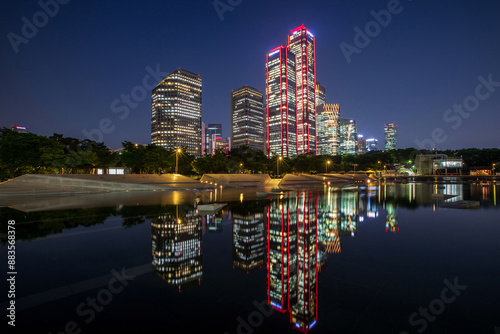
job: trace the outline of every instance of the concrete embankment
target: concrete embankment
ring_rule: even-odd
[[[1,183],[0,186],[0,197],[32,196],[69,195],[110,192],[162,191],[168,191],[182,189],[210,189],[214,186],[203,184],[190,178],[179,175],[99,175],[33,175],[29,174]]]

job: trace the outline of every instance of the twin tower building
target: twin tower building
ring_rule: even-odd
[[[265,71],[266,79],[265,104],[262,92],[249,86],[245,86],[231,92],[231,148],[245,145],[262,150],[269,156],[277,156],[290,157],[303,154],[320,154],[318,131],[327,130],[335,135],[338,131],[331,120],[338,117],[338,105],[330,111],[332,115],[318,125],[317,106],[325,104],[325,89],[316,82],[315,36],[303,25],[291,30],[286,46],[280,46],[267,53]],[[183,147],[191,154],[198,157],[204,154],[204,139],[202,135],[202,78],[198,75],[178,68],[170,74],[152,90],[151,143],[171,149]],[[328,145],[336,145],[335,141],[330,141]]]

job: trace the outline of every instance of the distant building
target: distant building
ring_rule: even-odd
[[[27,133],[29,132],[27,127],[14,125],[11,125],[11,130],[19,133]]]
[[[358,135],[357,152],[358,155],[364,154],[366,152],[366,148],[364,139],[363,135],[359,134]]]
[[[340,118],[339,121],[339,134],[340,142],[338,151],[338,155],[343,155],[348,154],[357,155],[357,145],[358,141],[356,121],[354,119]]]
[[[371,139],[366,139],[365,143],[366,151],[367,152],[378,151],[378,140],[373,138],[369,138]]]
[[[220,145],[218,142],[220,143],[223,141],[222,134],[222,124],[208,124],[207,128],[205,130],[205,141],[206,145],[205,154],[213,155]]]
[[[199,75],[181,69],[177,69],[164,78],[152,91],[151,143],[173,150],[180,147],[185,147],[187,153],[197,157],[201,156],[201,134],[202,80]]]
[[[296,87],[295,54],[287,48],[281,46],[272,50],[267,54],[266,63],[266,104],[267,136],[266,141],[268,156],[276,155],[286,157],[292,157],[297,155],[296,111]]]
[[[258,150],[264,151],[264,119],[263,94],[257,89],[247,86],[245,86],[231,92],[231,141],[234,148],[245,145]]]
[[[317,107],[318,142],[318,155],[337,155],[340,141],[339,138],[339,126],[340,108],[339,104],[322,104]]]
[[[397,128],[398,126],[394,123],[389,123],[391,124],[386,124],[384,125],[385,137],[385,149],[386,151],[390,150],[394,150],[397,149]]]
[[[321,105],[326,104],[326,89],[323,85],[322,87],[319,82],[316,82],[316,107],[320,106]]]

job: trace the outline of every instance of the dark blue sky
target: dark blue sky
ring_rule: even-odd
[[[220,0],[220,2],[237,4],[220,19],[212,0],[195,1],[183,0],[108,1],[72,0],[60,7],[58,12],[44,24],[37,0],[4,0],[0,6],[1,52],[0,75],[0,126],[25,125],[33,132],[42,135],[57,133],[84,139],[83,131],[97,129],[102,119],[109,119],[113,130],[102,133],[105,144],[117,147],[125,140],[142,143],[150,143],[150,90],[144,98],[143,80],[148,74],[147,67],[168,73],[179,67],[200,74],[203,80],[203,122],[222,123],[224,135],[229,136],[229,95],[232,90],[247,84],[265,91],[265,55],[270,49],[285,43],[290,30],[303,23],[316,36],[317,78],[327,88],[327,102],[341,104],[341,116],[356,119],[359,133],[379,139],[379,146],[383,146],[383,125],[392,121],[399,125],[399,148],[417,147],[416,140],[432,139],[433,130],[437,148],[500,147],[500,83],[477,89],[480,75],[487,81],[500,82],[500,1],[420,0],[402,0],[386,26],[373,31],[370,43],[353,54],[349,64],[340,47],[342,42],[355,46],[355,27],[365,30],[366,24],[375,19],[369,12],[384,10],[396,0],[308,1]],[[34,15],[40,26],[37,33],[19,44],[17,54],[8,36],[22,36],[23,16],[32,24]],[[125,104],[113,101],[133,92],[127,114],[112,112]],[[465,101],[470,111],[445,111]],[[150,78],[144,85],[151,86],[155,80]]]

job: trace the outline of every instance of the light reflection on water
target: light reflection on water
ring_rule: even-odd
[[[439,212],[457,213],[439,207],[440,201],[432,198],[432,194],[456,195],[451,200],[480,200],[483,208],[475,211],[468,211],[466,215],[482,215],[486,209],[497,206],[497,185],[429,184],[407,184],[393,185],[383,184],[378,187],[342,189],[328,187],[316,189],[304,189],[288,191],[283,194],[260,197],[254,193],[228,189],[196,193],[178,192],[163,194],[154,199],[129,200],[115,206],[53,211],[41,211],[22,213],[2,210],[2,217],[14,215],[17,222],[31,222],[29,228],[19,224],[18,242],[33,240],[56,233],[75,235],[71,228],[104,224],[111,216],[121,216],[123,227],[130,228],[150,221],[151,227],[151,261],[153,270],[165,283],[181,292],[204,284],[204,263],[218,260],[207,257],[204,246],[208,238],[222,238],[229,232],[231,242],[230,257],[231,267],[249,274],[254,271],[265,272],[265,278],[259,289],[266,294],[267,303],[295,328],[307,333],[313,326],[321,330],[331,330],[330,313],[323,314],[319,302],[325,292],[325,298],[332,298],[330,293],[319,288],[325,283],[320,280],[332,280],[332,274],[325,272],[344,254],[344,244],[352,253],[354,244],[350,240],[355,240],[359,234],[377,233],[381,232],[396,236],[408,226],[408,211],[429,208]],[[200,215],[197,209],[198,204],[215,201],[227,202],[228,206],[212,213]],[[397,321],[407,327],[406,318]],[[157,205],[133,205],[134,202]],[[1,243],[5,245],[4,234]],[[203,301],[203,291],[199,296]],[[371,226],[379,228],[376,232]]]

